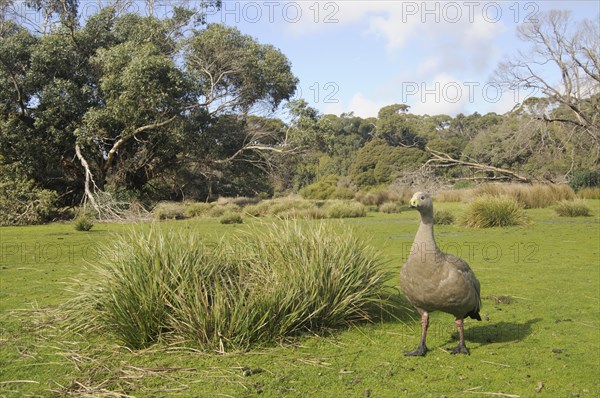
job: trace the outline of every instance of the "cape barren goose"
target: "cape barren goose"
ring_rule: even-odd
[[[453,354],[470,354],[464,342],[463,320],[466,316],[481,321],[480,312],[480,284],[467,263],[460,258],[450,254],[443,253],[438,247],[434,239],[433,222],[433,205],[429,193],[416,192],[410,201],[410,207],[418,210],[421,216],[421,221],[408,257],[401,270],[401,288],[405,296],[421,315],[421,340],[416,350],[406,352],[405,356],[424,356],[428,350],[426,344],[426,336],[429,323],[429,313],[438,310],[454,315],[459,335],[459,345],[449,350]]]

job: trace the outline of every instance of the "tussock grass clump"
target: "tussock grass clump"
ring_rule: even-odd
[[[243,219],[240,213],[234,212],[226,212],[220,217],[219,222],[222,224],[239,224],[243,223]]]
[[[240,213],[241,209],[240,206],[230,203],[231,204],[219,205],[217,204],[210,209],[207,214],[208,217],[219,218],[223,216],[228,213]]]
[[[324,209],[327,216],[327,218],[348,218],[365,217],[367,214],[367,208],[362,204],[355,201],[331,201],[326,204]]]
[[[580,189],[577,193],[577,197],[581,199],[600,199],[600,187],[587,187],[589,188],[584,188]]]
[[[70,302],[70,317],[80,331],[112,333],[122,343],[131,348],[142,348],[160,340],[186,342],[210,351],[236,350],[279,341],[304,332],[318,333],[325,330],[376,319],[391,308],[394,295],[387,283],[393,275],[384,270],[384,263],[378,253],[346,230],[342,232],[336,226],[320,224],[300,225],[291,221],[258,226],[242,236],[220,241],[217,245],[208,244],[195,234],[174,232],[154,226],[147,232],[137,231],[115,239],[104,252],[103,261],[74,287],[77,296]]]
[[[91,212],[87,211],[81,211],[78,215],[74,220],[73,225],[75,230],[83,232],[89,231],[93,228],[94,224],[94,216]]]
[[[520,204],[513,198],[506,196],[491,196],[487,195],[478,198],[468,205],[465,215],[464,224],[469,227],[478,228],[513,226],[523,226],[528,224],[528,218]]]
[[[188,218],[199,217],[206,216],[209,212],[215,205],[214,203],[196,202],[191,203],[186,203],[183,212],[184,216]]]
[[[469,200],[473,195],[473,189],[451,189],[449,190],[445,190],[440,192],[435,195],[435,200],[442,202],[465,202]]]
[[[434,220],[434,224],[439,225],[449,225],[453,224],[455,220],[455,216],[454,215],[451,211],[443,209],[440,210],[434,209],[433,220]]]
[[[553,205],[559,201],[564,200],[571,200],[575,197],[575,193],[572,188],[564,184],[498,184],[489,183],[481,185],[475,189],[475,196],[508,196],[513,198],[525,207],[529,209],[534,208],[544,208]]]
[[[401,208],[401,204],[398,202],[387,202],[382,204],[381,204],[378,209],[381,212],[391,214],[396,213],[400,213],[402,209]]]
[[[557,204],[555,208],[555,212],[562,217],[587,217],[591,215],[591,210],[583,201],[579,200],[573,201],[562,201]]]
[[[154,218],[160,220],[168,220],[183,219],[185,218],[184,209],[185,207],[183,203],[173,202],[161,202],[156,205],[152,212]]]
[[[387,190],[377,190],[379,191],[365,192],[359,192],[355,195],[354,199],[358,202],[366,206],[378,206],[386,202],[400,201],[401,197],[394,193]]]

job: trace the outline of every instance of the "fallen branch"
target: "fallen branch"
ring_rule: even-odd
[[[425,165],[433,165],[436,167],[444,167],[465,166],[473,169],[503,174],[521,182],[527,183],[531,183],[530,179],[511,170],[492,166],[480,163],[470,162],[452,158],[451,156],[445,153],[434,150],[428,147],[426,147],[427,152],[433,157],[426,161]]]

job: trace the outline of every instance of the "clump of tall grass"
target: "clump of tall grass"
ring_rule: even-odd
[[[503,195],[512,197],[525,207],[529,209],[534,208],[544,208],[553,205],[559,201],[564,200],[571,200],[575,197],[575,193],[571,187],[565,184],[500,184],[486,183],[477,187],[474,192],[475,196],[499,196]]]
[[[380,255],[350,232],[331,225],[318,224],[302,225],[290,221],[258,226],[244,235],[210,245],[196,234],[176,232],[154,226],[146,231],[136,231],[116,239],[104,250],[101,263],[74,286],[75,296],[69,303],[69,316],[79,331],[112,333],[120,342],[131,348],[144,348],[160,340],[186,342],[210,351],[237,350],[280,341],[303,332],[319,333],[324,330],[376,319],[392,308],[396,297],[387,283],[393,275],[386,271]]]
[[[361,191],[357,193],[354,198],[356,201],[366,206],[379,206],[385,202],[389,202],[400,201],[401,197],[397,194],[389,191],[390,190],[376,190],[378,191],[365,192]]]
[[[95,218],[93,213],[89,211],[81,210],[73,222],[74,229],[77,231],[85,232],[89,231],[93,228],[94,224],[94,218]]]
[[[367,214],[367,208],[362,204],[355,201],[344,201],[340,200],[338,201],[328,201],[324,208],[327,218],[348,218],[365,217]]]
[[[183,212],[184,216],[188,218],[199,217],[206,216],[209,212],[215,205],[214,203],[198,202],[193,202],[191,203],[186,203]]]
[[[220,217],[219,222],[222,224],[239,224],[243,223],[243,219],[240,213],[236,212],[226,212]]]
[[[478,228],[513,226],[523,226],[528,224],[528,218],[522,207],[514,198],[506,196],[494,196],[486,195],[476,199],[468,205],[465,213],[464,224],[469,227]]]
[[[473,189],[448,189],[450,190],[439,191],[435,196],[435,200],[441,202],[465,202],[469,200],[473,195]]]
[[[577,192],[577,197],[581,199],[600,199],[600,187],[585,187],[587,188],[582,188],[578,191]]]
[[[385,213],[391,214],[395,213],[399,213],[402,211],[402,207],[400,203],[398,202],[388,202],[381,204],[378,208],[379,211]]]
[[[455,220],[455,216],[454,215],[451,211],[445,209],[437,210],[439,209],[434,209],[433,220],[434,220],[434,224],[439,225],[449,225],[453,224]]]
[[[562,201],[557,204],[555,208],[555,212],[562,217],[587,217],[591,215],[591,209],[581,200],[577,200],[573,201]]]
[[[241,210],[240,206],[236,205],[232,203],[228,203],[230,204],[218,205],[218,204],[212,207],[207,213],[207,217],[219,218],[229,213],[239,213]]]
[[[161,202],[156,205],[152,212],[154,218],[160,220],[165,220],[184,219],[185,217],[184,210],[185,206],[183,203],[173,202]]]

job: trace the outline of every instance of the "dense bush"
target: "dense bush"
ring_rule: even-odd
[[[305,332],[314,333],[355,323],[374,320],[392,306],[392,295],[388,282],[392,275],[384,271],[384,264],[379,254],[349,232],[334,225],[278,223],[259,226],[240,237],[222,240],[216,245],[208,244],[195,234],[162,230],[156,226],[145,232],[138,231],[116,238],[104,252],[102,263],[75,286],[76,296],[69,304],[69,314],[76,330],[112,333],[121,342],[131,348],[143,348],[159,340],[183,341],[211,351],[246,349],[254,345],[275,342]]]
[[[555,210],[558,215],[562,217],[586,217],[591,215],[591,210],[583,201],[578,200],[574,201],[561,201],[556,205]]]
[[[528,219],[521,205],[513,198],[505,196],[483,196],[476,199],[469,204],[466,210],[464,222],[466,226],[476,228],[498,227],[511,226],[522,226],[528,224]]]
[[[336,190],[339,178],[336,176],[329,176],[320,180],[301,189],[299,193],[302,197],[306,199],[321,200],[330,199]]]
[[[600,172],[596,170],[581,170],[576,172],[575,172],[569,180],[569,185],[575,190],[579,190],[583,188],[587,188],[600,187]]]
[[[16,167],[0,164],[0,225],[18,225],[37,224],[46,222],[50,220],[57,214],[56,201],[58,197],[56,191],[38,188],[32,180],[28,179],[21,174]]]

